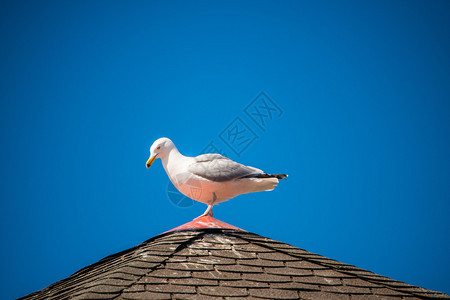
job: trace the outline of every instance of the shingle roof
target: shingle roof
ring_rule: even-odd
[[[448,295],[404,283],[346,264],[309,252],[299,248],[245,231],[209,217],[204,217],[175,230],[170,231],[150,239],[135,247],[107,257],[78,271],[69,277],[32,294],[27,295],[22,299],[113,299],[235,299],[239,298],[262,299],[440,299],[450,299]]]

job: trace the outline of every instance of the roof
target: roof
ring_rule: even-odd
[[[135,247],[107,257],[78,271],[72,275],[41,290],[23,297],[23,299],[113,299],[235,299],[239,298],[266,299],[450,299],[448,295],[401,282],[346,264],[307,251],[293,246],[248,232],[210,217],[202,217],[175,229],[150,239]]]

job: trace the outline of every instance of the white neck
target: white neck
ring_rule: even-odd
[[[184,157],[178,150],[176,147],[174,147],[163,157],[161,158],[163,166],[167,174],[170,174],[170,170],[173,166],[177,164],[178,161]]]

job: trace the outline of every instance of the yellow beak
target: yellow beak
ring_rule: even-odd
[[[155,154],[152,158],[151,155],[147,161],[146,165],[147,169],[150,167],[156,158],[157,157],[157,153],[156,156]]]

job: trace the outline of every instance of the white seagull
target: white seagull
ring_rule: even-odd
[[[181,193],[190,198],[208,205],[207,209],[201,216],[213,216],[212,207],[216,204],[223,202],[242,194],[263,191],[271,191],[278,185],[279,179],[283,179],[288,176],[284,174],[268,174],[259,169],[237,163],[219,154],[205,154],[194,157],[190,157],[182,155],[171,140],[167,138],[158,138],[150,148],[150,156],[145,166],[149,168],[156,158],[160,158],[164,168],[169,178],[173,184]]]

